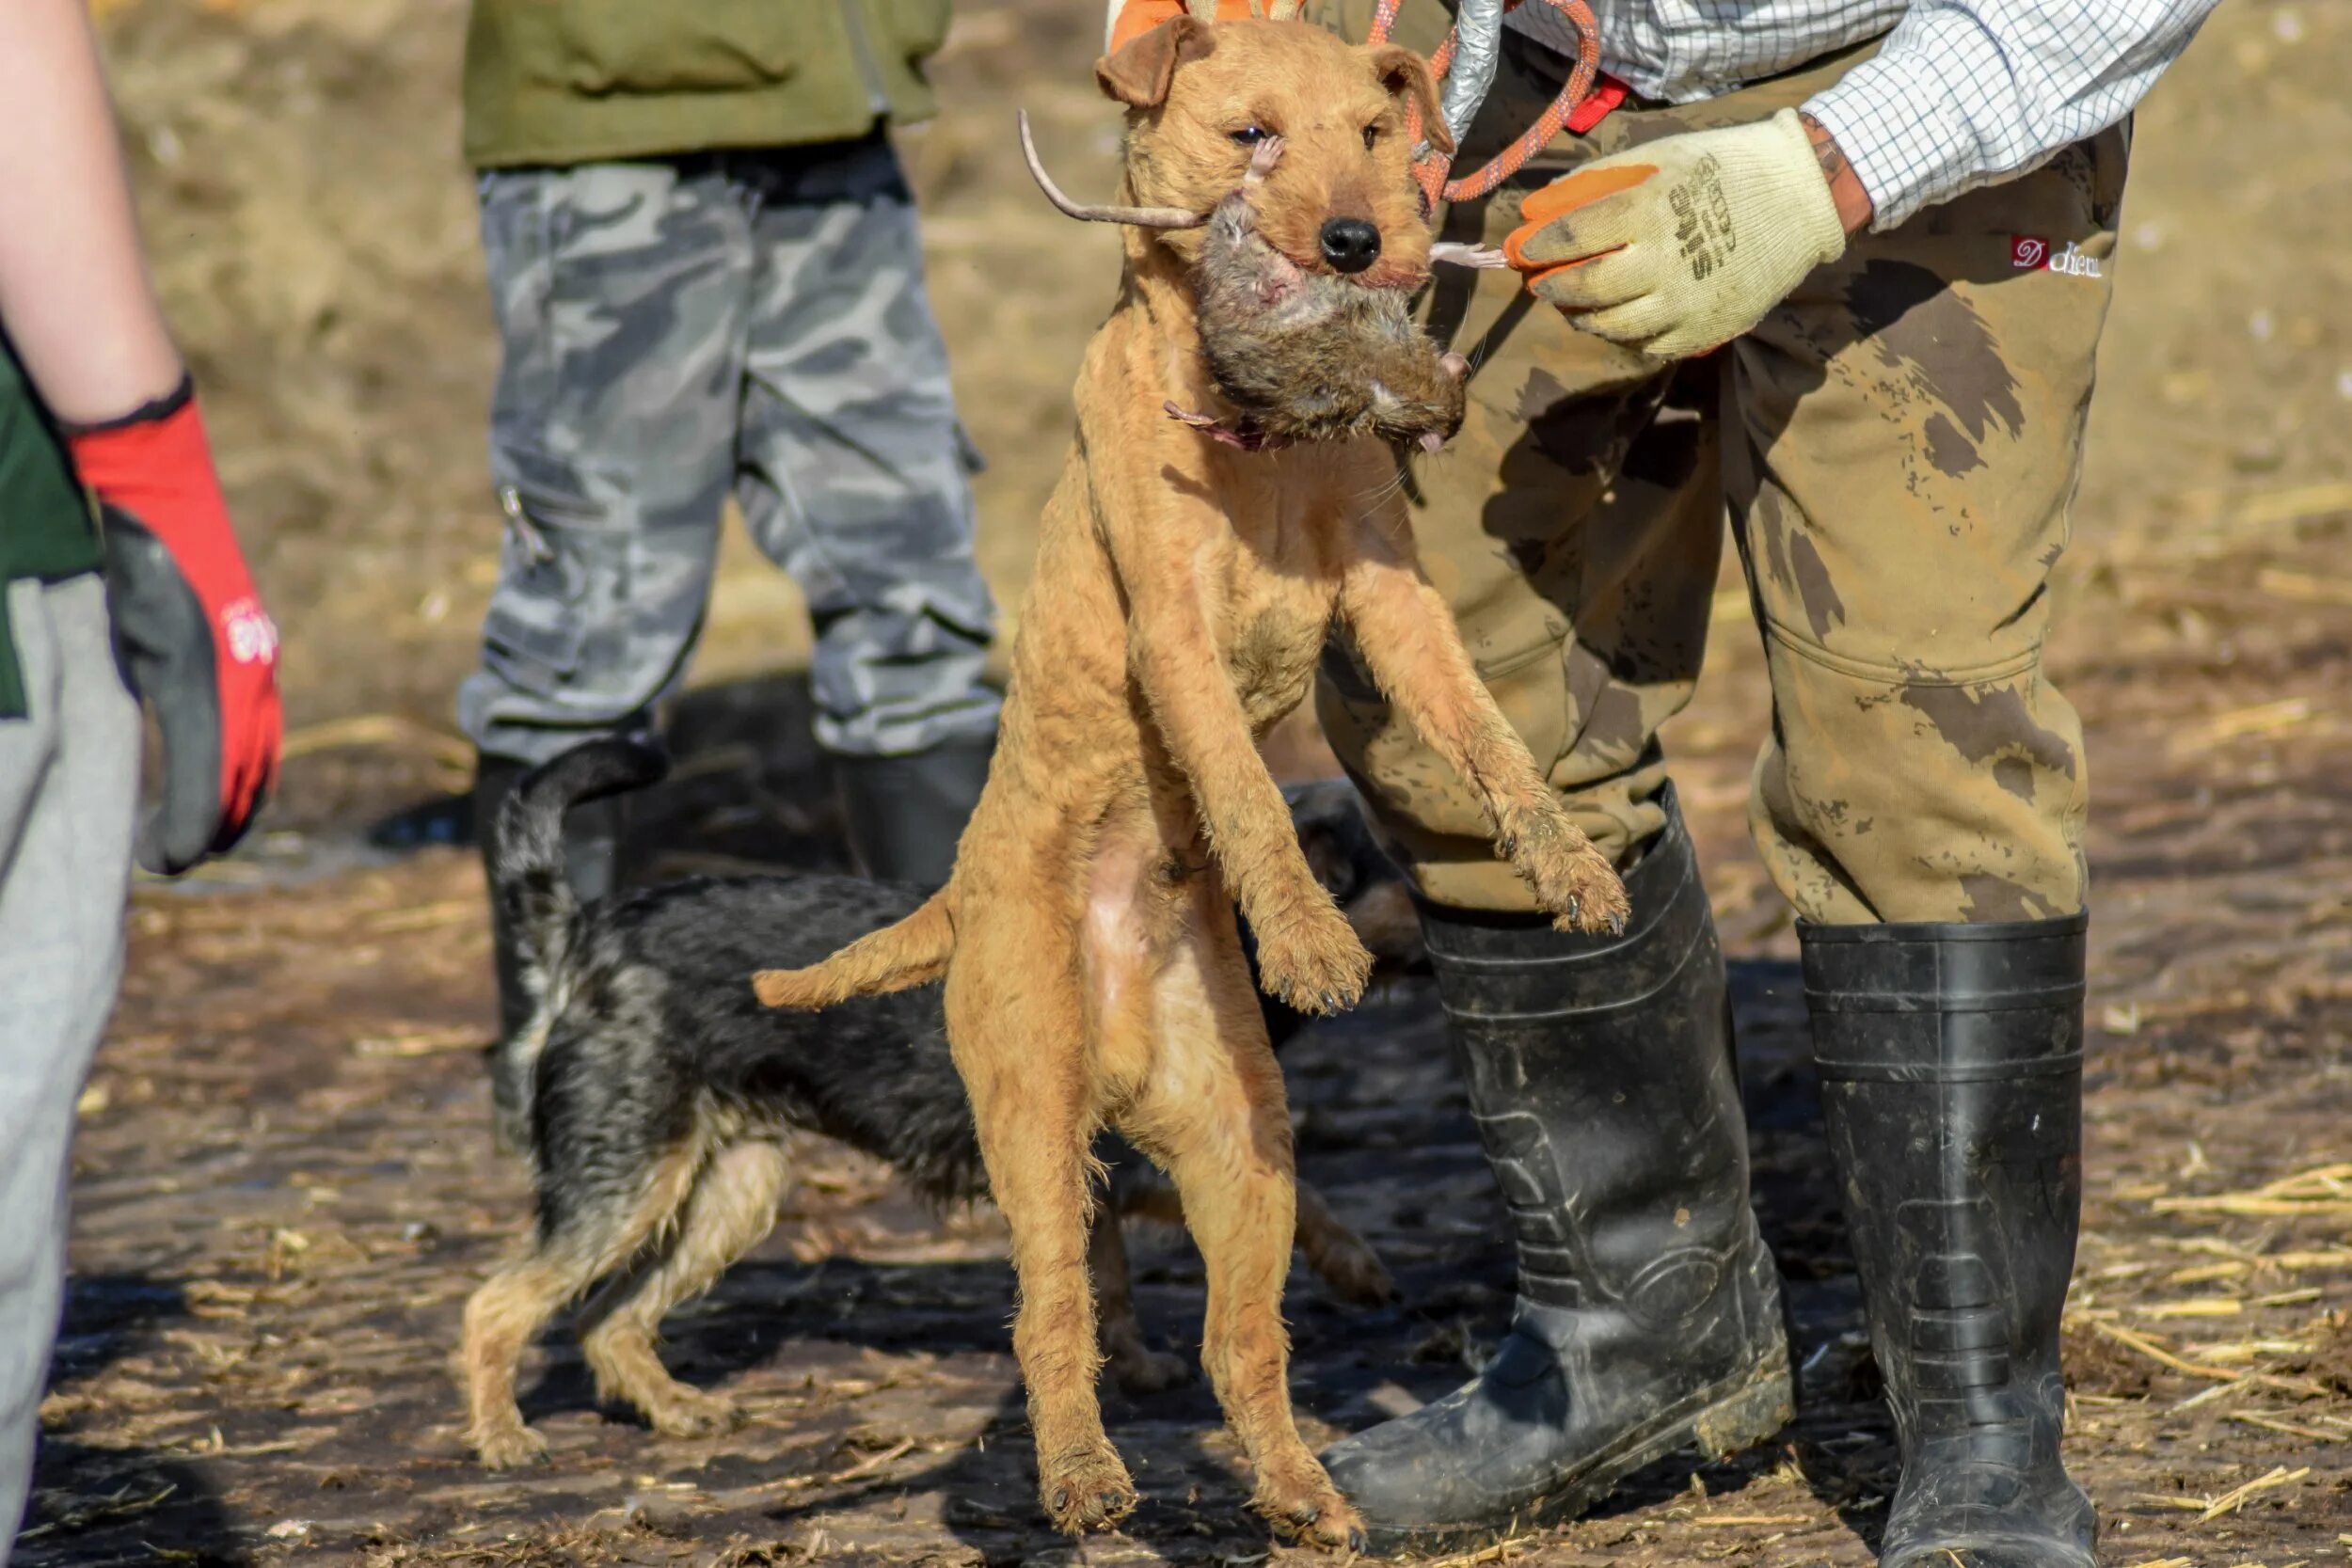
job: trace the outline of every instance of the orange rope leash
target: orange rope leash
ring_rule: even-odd
[[[1585,0],[1543,0],[1564,14],[1578,35],[1578,56],[1569,80],[1541,116],[1515,143],[1472,175],[1449,181],[1452,156],[1433,150],[1414,166],[1414,178],[1422,192],[1424,211],[1434,211],[1437,200],[1458,201],[1482,198],[1522,169],[1532,158],[1559,135],[1594,86],[1599,70],[1598,24]],[[1371,26],[1370,42],[1378,43],[1387,40],[1402,0],[1378,0]],[[1452,30],[1430,61],[1434,75],[1442,81],[1450,68],[1457,42],[1457,30]],[[1421,129],[1417,108],[1409,118],[1407,134],[1419,139]],[[1510,0],[1506,9],[1515,8],[1521,0]]]

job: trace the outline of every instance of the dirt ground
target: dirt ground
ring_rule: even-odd
[[[1041,1529],[1008,1334],[1011,1285],[993,1212],[933,1216],[857,1157],[817,1149],[771,1242],[669,1328],[672,1365],[739,1396],[752,1418],[728,1437],[672,1442],[595,1406],[575,1346],[553,1334],[525,1386],[554,1462],[519,1479],[486,1478],[466,1457],[447,1363],[461,1301],[524,1221],[522,1173],[491,1150],[478,1054],[490,1006],[479,880],[444,799],[465,767],[446,714],[485,594],[497,524],[483,471],[481,417],[493,361],[453,107],[460,0],[137,0],[105,18],[169,305],[205,383],[230,491],[287,634],[294,756],[267,835],[192,887],[140,886],[124,1005],[84,1105],[72,1288],[24,1563],[1258,1562],[1270,1548],[1204,1389],[1109,1405],[1147,1500],[1125,1533],[1073,1548]],[[2104,1509],[2107,1560],[2145,1568],[2283,1568],[2352,1556],[2352,219],[2346,8],[2231,0],[2140,118],[2118,291],[2053,664],[2090,731],[2096,902],[2086,1231],[2069,1320],[2073,1463]],[[1669,738],[1733,955],[1765,1227],[1794,1287],[1806,1370],[1803,1413],[1780,1444],[1731,1464],[1648,1472],[1600,1515],[1486,1558],[1531,1564],[1865,1563],[1894,1473],[1821,1143],[1786,912],[1743,842],[1745,776],[1766,716],[1757,650],[1728,580],[1708,681]],[[984,450],[985,562],[1009,605],[1025,582],[1028,531],[1066,437],[1069,374],[1115,280],[1113,241],[1052,218],[1020,175],[1009,108],[1026,103],[1073,189],[1104,184],[1116,122],[1089,87],[1094,8],[967,5],[937,74],[950,112],[906,141],[966,411]],[[1313,1436],[1347,1432],[1452,1386],[1494,1341],[1509,1296],[1498,1216],[1426,987],[1406,983],[1287,1053],[1305,1171],[1389,1259],[1403,1304],[1354,1311],[1295,1276],[1295,1389]],[[685,765],[654,802],[655,876],[719,863],[834,863],[832,825],[793,669],[806,643],[796,598],[736,539],[696,682],[672,724]],[[1139,1238],[1146,1321],[1189,1349],[1201,1305],[1199,1263],[1180,1236]],[[1315,769],[1313,737],[1294,736],[1284,765]]]

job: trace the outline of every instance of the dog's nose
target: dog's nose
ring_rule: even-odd
[[[1381,246],[1380,232],[1375,225],[1362,219],[1336,218],[1325,222],[1320,230],[1320,247],[1325,260],[1340,274],[1354,274],[1369,268],[1378,257]]]

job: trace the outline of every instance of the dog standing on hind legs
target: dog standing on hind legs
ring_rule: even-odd
[[[1352,929],[1310,870],[1257,742],[1303,699],[1333,620],[1345,622],[1375,679],[1480,799],[1502,850],[1565,927],[1601,930],[1624,919],[1624,893],[1608,863],[1574,826],[1480,683],[1440,598],[1419,572],[1387,445],[1363,439],[1243,451],[1162,410],[1229,412],[1204,365],[1193,279],[1203,235],[1191,227],[1129,234],[1120,300],[1089,348],[1076,390],[1078,437],[1046,512],[993,768],[946,887],[908,918],[807,969],[762,972],[755,990],[770,1006],[816,1009],[945,977],[949,1043],[971,1102],[993,1193],[1009,1223],[1021,1299],[1013,1340],[1025,1380],[1044,1510],[1070,1532],[1114,1524],[1136,1500],[1096,1403],[1097,1327],[1085,1260],[1092,1135],[1115,1126],[1169,1173],[1207,1269],[1202,1363],[1256,1473],[1254,1505],[1279,1528],[1333,1547],[1359,1540],[1359,1521],[1300,1438],[1290,1403],[1279,1296],[1293,1241],[1295,1181],[1284,1097],[1239,945],[1233,903],[1249,918],[1266,989],[1297,1008],[1328,1013],[1357,1000],[1370,963]],[[1409,178],[1406,103],[1441,136],[1427,65],[1401,47],[1351,47],[1314,28],[1265,19],[1215,24],[1188,16],[1168,22],[1097,65],[1104,90],[1129,107],[1125,197],[1143,210],[1204,214],[1250,177],[1256,231],[1303,276],[1371,289],[1409,289],[1426,277],[1429,239]]]
[[[524,1350],[566,1302],[596,1289],[578,1328],[601,1398],[631,1405],[664,1435],[701,1436],[732,1423],[729,1402],[672,1379],[654,1349],[663,1315],[704,1290],[769,1231],[790,1178],[791,1140],[804,1131],[838,1140],[889,1164],[916,1192],[942,1209],[988,1196],[969,1104],[949,1055],[938,987],[871,998],[818,1015],[761,1007],[741,979],[760,960],[815,960],[920,907],[921,891],[853,878],[794,873],[692,878],[582,903],[571,892],[563,823],[573,805],[654,784],[667,769],[660,752],[612,736],[576,748],[523,777],[488,829],[493,896],[516,942],[532,1017],[493,1055],[494,1106],[511,1145],[528,1153],[536,1202],[532,1241],[477,1291],[466,1308],[461,1361],[469,1405],[468,1439],[486,1466],[499,1469],[542,1457],[544,1442],[522,1419],[514,1386]],[[1346,785],[1303,785],[1295,795],[1298,830],[1323,877],[1391,974],[1415,962],[1417,929],[1394,916],[1403,887],[1373,841]],[[1189,1377],[1188,1362],[1152,1348],[1136,1318],[1120,1222],[1130,1214],[1178,1221],[1171,1196],[1143,1161],[1115,1162],[1089,1254],[1111,1377],[1130,1394],[1150,1393]],[[1328,1289],[1358,1305],[1388,1299],[1391,1287],[1377,1257],[1300,1183],[1298,1248]],[[1269,1004],[1268,1028],[1278,1041],[1304,1021]]]

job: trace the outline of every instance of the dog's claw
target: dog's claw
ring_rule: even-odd
[[[1628,928],[1628,920],[1625,914],[1613,914],[1608,922],[1611,934],[1616,937],[1624,937]]]

